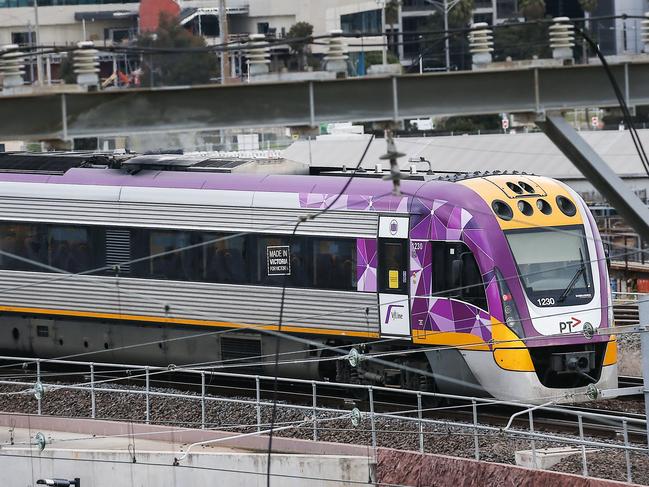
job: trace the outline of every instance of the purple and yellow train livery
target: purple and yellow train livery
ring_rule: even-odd
[[[393,196],[391,182],[358,175],[340,198],[336,198],[348,177],[217,173],[220,163],[206,158],[139,156],[110,157],[74,155],[27,156],[0,155],[0,347],[3,352],[52,356],[86,353],[91,360],[186,364],[206,362],[235,370],[243,364],[271,372],[276,341],[261,330],[277,328],[282,284],[287,283],[282,332],[307,337],[321,347],[289,339],[281,340],[280,374],[472,394],[535,402],[585,400],[587,386],[617,387],[616,340],[596,331],[613,325],[605,256],[596,226],[584,202],[568,187],[553,179],[524,175],[462,175],[440,178],[417,175],[401,182],[402,195]],[[392,363],[410,366],[389,368],[364,360],[355,369],[345,360],[330,360],[329,346],[356,348],[360,353],[385,354]],[[330,207],[329,211],[300,225],[294,237],[290,235],[299,217]],[[413,367],[433,371],[435,380],[406,371]],[[100,268],[93,273],[54,278],[58,270],[74,274]]]

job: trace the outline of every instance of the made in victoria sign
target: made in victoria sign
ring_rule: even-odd
[[[290,262],[290,250],[289,246],[267,246],[268,276],[291,275]]]

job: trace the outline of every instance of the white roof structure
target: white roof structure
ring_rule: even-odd
[[[431,162],[433,170],[454,171],[516,170],[567,180],[575,179],[580,180],[585,178],[543,133],[519,133],[513,134],[449,136],[399,138],[395,140],[397,150],[407,155],[398,159],[401,167],[405,171],[421,157]],[[284,151],[285,158],[313,166],[326,166],[354,168],[362,156],[371,137],[367,135],[322,136],[315,141],[297,141]],[[632,141],[629,131],[583,131],[582,136],[622,178],[649,178],[643,168]],[[379,158],[387,151],[385,139],[373,139],[363,162],[363,168],[373,169],[376,164],[381,164],[386,169],[390,163]],[[637,130],[645,148],[649,151],[649,129]],[[427,163],[420,162],[416,164],[419,171],[428,170]]]

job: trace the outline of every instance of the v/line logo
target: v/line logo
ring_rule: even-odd
[[[403,309],[406,306],[402,305],[398,305],[390,304],[387,308],[386,316],[385,321],[385,325],[391,321],[404,319]]]

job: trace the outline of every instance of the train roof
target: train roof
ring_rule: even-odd
[[[444,205],[465,209],[478,215],[489,215],[491,226],[495,221],[503,229],[529,228],[541,225],[568,225],[581,223],[580,219],[559,210],[560,201],[578,197],[559,181],[523,173],[487,172],[433,174],[416,172],[402,172],[401,195],[393,194],[393,181],[382,170],[358,172],[325,171],[316,175],[251,172],[223,174],[223,161],[202,155],[134,154],[57,153],[53,154],[16,154],[0,155],[0,198],[14,198],[86,201],[99,201],[107,204],[154,203],[191,206],[196,205],[283,209],[322,209],[336,202],[332,209],[353,211],[431,214]],[[549,207],[550,211],[533,210],[540,203]],[[37,189],[32,183],[40,183]]]
[[[309,173],[309,167],[301,171],[283,159],[245,159],[213,156],[208,153],[182,154],[150,154],[77,152],[19,153],[0,153],[0,181],[65,184],[203,189],[321,192],[333,193],[343,186],[354,172],[349,169],[319,167]],[[404,171],[402,175],[403,184],[410,186],[413,191],[430,181],[457,182],[473,178],[507,174],[500,171],[463,172],[441,171],[416,172]],[[375,171],[361,170],[355,173],[355,179],[348,188],[352,193],[356,190],[366,192],[372,188],[381,187],[391,183],[381,182],[386,172],[379,169]],[[524,175],[527,173],[514,171],[511,175]],[[306,175],[319,175],[317,179]]]

